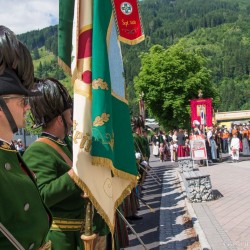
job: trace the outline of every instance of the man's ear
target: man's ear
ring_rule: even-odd
[[[60,114],[57,118],[57,120],[59,123],[63,123],[63,120],[61,115]]]

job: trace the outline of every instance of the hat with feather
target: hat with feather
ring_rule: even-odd
[[[7,119],[9,123],[13,133],[19,131],[12,115],[5,102],[3,96],[13,94],[27,96],[33,96],[39,93],[31,91],[34,83],[34,71],[32,59],[29,51],[23,43],[17,39],[16,35],[8,28],[4,26],[0,25],[0,109],[4,112]]]

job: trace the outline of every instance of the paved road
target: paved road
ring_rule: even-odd
[[[138,214],[143,215],[143,219],[132,224],[134,228],[145,244],[148,249],[171,249],[175,250],[184,249],[222,250],[227,249],[250,250],[250,157],[240,157],[240,163],[232,163],[226,160],[221,163],[213,164],[207,167],[200,167],[200,170],[210,174],[211,181],[216,199],[212,201],[199,203],[191,203],[187,200],[178,175],[178,169],[176,163],[165,162],[161,163],[158,158],[152,157],[150,164],[153,168],[155,172],[161,180],[161,185],[158,185],[151,176],[147,177],[144,187],[146,188],[145,193],[143,198],[151,207],[155,209],[155,213],[150,212],[144,204]],[[126,248],[131,250],[144,249],[133,234],[130,234],[130,247]],[[189,223],[185,219],[191,215],[195,225],[196,232],[200,238],[200,247],[197,246],[196,238]]]
[[[181,188],[179,179],[177,175],[177,163],[172,164],[171,162],[160,162],[159,158],[152,157],[150,164],[153,169],[149,172],[152,176],[148,175],[144,185],[145,189],[143,198],[151,208],[155,209],[155,213],[151,212],[146,206],[142,204],[138,215],[143,215],[143,219],[139,221],[135,221],[132,225],[148,249],[160,250],[169,249],[183,250],[192,245],[197,239],[193,233],[192,228],[190,228],[190,222],[186,219],[188,218],[187,211],[185,204],[185,197]],[[124,249],[137,250],[144,249],[135,236],[131,233],[129,236],[130,240],[130,247]],[[160,186],[153,178],[157,179],[155,175],[156,175],[161,179]],[[192,248],[196,250],[200,248]]]

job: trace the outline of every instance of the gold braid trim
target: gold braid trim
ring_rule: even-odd
[[[83,181],[73,172],[73,173],[72,177],[75,183],[85,192],[92,203],[98,212],[105,221],[107,224],[113,237],[114,234],[115,226],[111,221],[110,221],[108,216],[106,214],[103,209],[95,198],[91,191]],[[114,210],[116,214],[116,210],[118,207],[126,197],[130,194],[132,189],[136,186],[136,182],[131,182],[124,190],[121,195],[114,203]]]
[[[17,152],[17,150],[4,148],[5,147],[0,147],[0,151],[1,150],[12,152]]]
[[[50,230],[61,231],[80,231],[84,222],[84,220],[75,219],[57,218],[54,217],[53,220]]]
[[[108,217],[102,208],[99,204],[90,190],[84,182],[74,173],[72,177],[76,184],[85,192],[92,203],[98,212],[105,221],[107,224],[112,234],[114,234],[114,230],[115,226],[114,224],[113,226]]]
[[[132,40],[128,39],[125,38],[119,35],[118,36],[118,40],[127,44],[131,45],[135,45],[143,41],[144,39],[145,41],[145,35],[141,35],[141,36],[137,38]]]
[[[113,97],[121,101],[122,102],[123,102],[128,105],[128,102],[126,98],[120,96],[113,91],[111,93]]]
[[[112,170],[112,171],[115,176],[130,180],[136,182],[136,176],[125,172],[120,170],[119,170],[113,166],[113,162],[111,160],[107,158],[99,157],[92,156],[92,164],[95,165],[99,166],[106,167]]]

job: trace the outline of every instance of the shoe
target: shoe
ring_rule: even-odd
[[[136,215],[135,215],[131,216],[128,218],[131,220],[140,220],[144,217]]]

